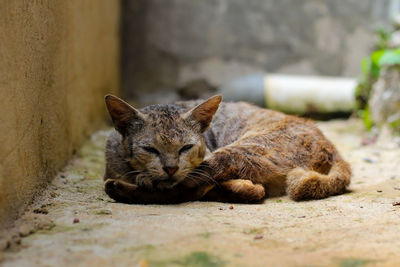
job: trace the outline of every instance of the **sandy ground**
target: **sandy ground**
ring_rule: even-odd
[[[365,135],[361,123],[355,120],[320,123],[321,128],[352,165],[354,173],[350,190],[347,194],[317,201],[295,202],[286,197],[268,199],[262,204],[255,205],[196,202],[177,205],[128,205],[116,203],[106,196],[102,191],[103,151],[106,131],[99,132],[83,147],[78,156],[63,170],[24,216],[0,243],[3,248],[0,257],[0,265],[7,266],[306,266],[400,266],[400,207],[392,204],[400,199],[400,142],[390,138],[381,138],[374,145],[362,146],[361,142]]]

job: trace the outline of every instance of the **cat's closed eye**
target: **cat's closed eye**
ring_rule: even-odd
[[[184,146],[179,150],[179,154],[183,153],[184,152],[188,151],[195,145],[191,144],[189,144]]]
[[[148,146],[145,146],[141,147],[142,149],[150,153],[157,155],[161,154],[160,153],[158,150],[152,147]]]

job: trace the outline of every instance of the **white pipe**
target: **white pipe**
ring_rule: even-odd
[[[321,113],[338,112],[351,112],[355,106],[355,89],[358,82],[354,79],[333,77],[303,76],[299,76],[276,74],[267,74],[264,79],[265,101],[267,107],[273,109],[280,110],[292,113],[298,113],[317,112]]]
[[[357,80],[349,78],[335,77],[308,76],[277,74],[256,74],[240,78],[222,86],[219,92],[223,94],[225,100],[232,101],[245,101],[252,102],[261,106],[290,113],[301,114],[312,112],[324,113],[337,112],[352,112],[355,107],[355,89],[357,85]]]

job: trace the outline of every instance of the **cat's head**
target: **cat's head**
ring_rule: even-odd
[[[193,170],[201,164],[205,155],[206,149],[205,141],[202,134],[207,130],[216,111],[222,99],[220,95],[214,96],[203,102],[192,109],[181,112],[174,106],[170,105],[155,105],[149,106],[139,111],[115,96],[106,95],[106,104],[116,130],[122,135],[122,145],[126,159],[137,173],[136,180],[137,184],[150,188],[154,186],[160,189],[166,189],[171,188],[183,180]]]

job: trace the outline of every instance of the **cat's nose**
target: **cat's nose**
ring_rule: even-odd
[[[179,167],[175,166],[170,167],[172,166],[167,166],[163,168],[166,173],[171,176],[172,175],[176,173],[178,169],[178,168]]]

